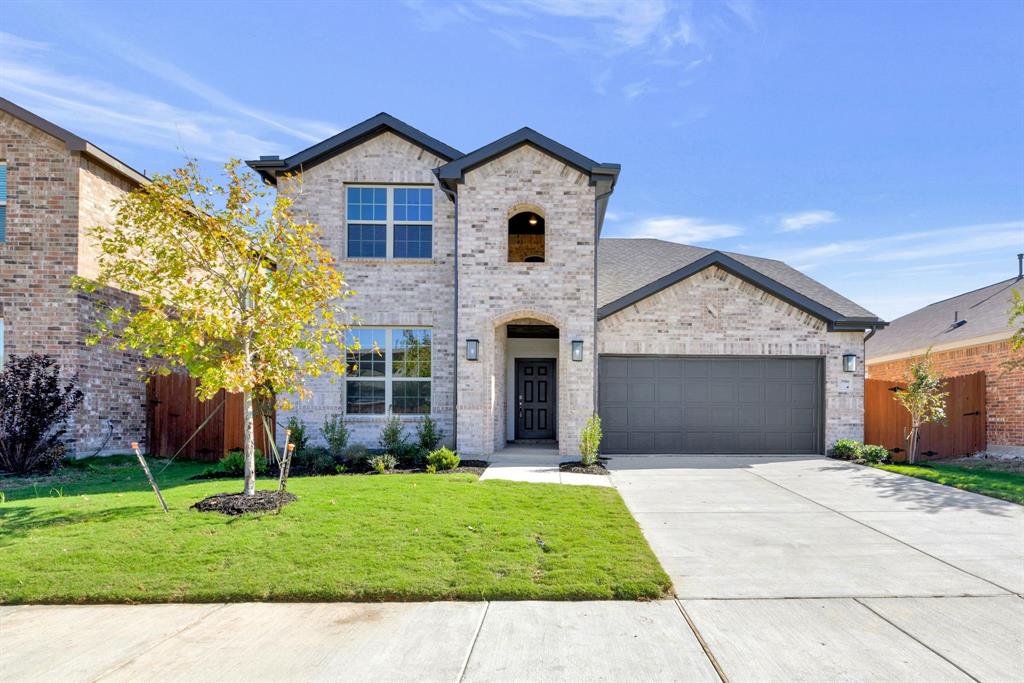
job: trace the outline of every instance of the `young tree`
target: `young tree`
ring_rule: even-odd
[[[897,391],[894,397],[910,414],[910,427],[906,436],[908,443],[908,464],[915,464],[920,444],[920,429],[922,425],[931,422],[945,422],[945,400],[949,393],[942,390],[943,375],[933,368],[929,355],[927,352],[924,357],[911,365],[909,382],[905,388]]]
[[[134,349],[151,361],[149,371],[163,374],[182,368],[197,380],[197,397],[205,401],[221,390],[243,393],[244,418],[245,494],[255,493],[253,402],[276,399],[280,407],[288,407],[286,394],[308,395],[303,382],[326,371],[344,373],[346,316],[342,304],[351,295],[329,252],[320,245],[317,225],[293,219],[291,197],[279,192],[272,203],[268,191],[251,173],[239,172],[240,160],[225,164],[226,180],[222,185],[201,177],[195,160],[170,175],[156,175],[151,183],[117,200],[114,226],[89,230],[98,248],[99,274],[95,281],[76,279],[75,286],[91,293],[108,286],[136,294],[137,307],[104,306],[104,315],[89,343],[108,336],[119,349]]]
[[[1013,302],[1011,306],[1008,324],[1012,327],[1016,327],[1010,341],[1010,345],[1012,357],[1003,364],[1009,370],[1024,370],[1024,295],[1016,288],[1013,292]]]

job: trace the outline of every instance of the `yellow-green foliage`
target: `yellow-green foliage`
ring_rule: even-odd
[[[580,435],[579,445],[581,457],[581,462],[585,465],[592,465],[597,462],[602,435],[601,422],[600,418],[597,414],[593,414],[588,420]]]

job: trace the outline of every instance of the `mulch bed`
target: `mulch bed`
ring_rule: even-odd
[[[559,466],[560,471],[564,472],[599,475],[608,475],[611,473],[605,468],[603,460],[599,460],[595,465],[585,465],[580,461],[563,462]]]
[[[488,461],[467,459],[461,461],[460,466],[451,470],[440,470],[436,474],[466,473],[473,474],[480,476],[489,465]],[[352,476],[375,475],[379,473],[367,467],[363,469],[349,469],[341,473],[327,473],[307,472],[297,468],[290,469],[290,476]],[[212,470],[197,474],[188,479],[192,480],[225,479],[239,479],[243,475],[220,472]],[[397,468],[385,474],[421,474],[427,471],[423,468]],[[270,479],[277,480],[276,466],[269,473],[257,475],[257,480]]]
[[[229,515],[238,515],[255,512],[264,512],[276,510],[278,506],[279,497],[276,491],[266,490],[260,490],[250,497],[240,493],[223,493],[213,495],[190,506],[201,512],[218,512]],[[286,492],[282,495],[283,505],[297,500],[297,497],[293,494]]]

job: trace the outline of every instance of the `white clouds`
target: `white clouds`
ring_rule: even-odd
[[[663,0],[632,0],[628,2],[617,2],[606,0],[523,0],[515,7],[531,10],[536,13],[566,18],[580,19],[595,22],[622,47],[635,48],[646,44],[652,36],[661,26],[668,13],[668,8]],[[484,8],[494,11],[494,3],[485,3]]]
[[[648,78],[643,80],[627,84],[623,88],[623,95],[628,101],[649,93],[656,92],[656,88],[652,87],[651,83],[652,79]]]
[[[833,223],[839,220],[837,215],[834,212],[826,210],[815,210],[782,216],[776,232],[792,232],[804,230],[819,225]]]
[[[741,227],[729,224],[719,223],[709,223],[701,218],[682,216],[664,216],[644,219],[622,231],[625,236],[641,238],[654,238],[688,244],[700,244],[716,240],[740,235],[744,232]]]

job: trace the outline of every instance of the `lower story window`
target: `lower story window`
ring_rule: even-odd
[[[427,328],[377,328],[359,327],[349,331],[349,343],[359,347],[349,351],[347,359],[348,368],[345,385],[345,405],[347,414],[429,414],[431,410],[432,368],[432,331]]]

